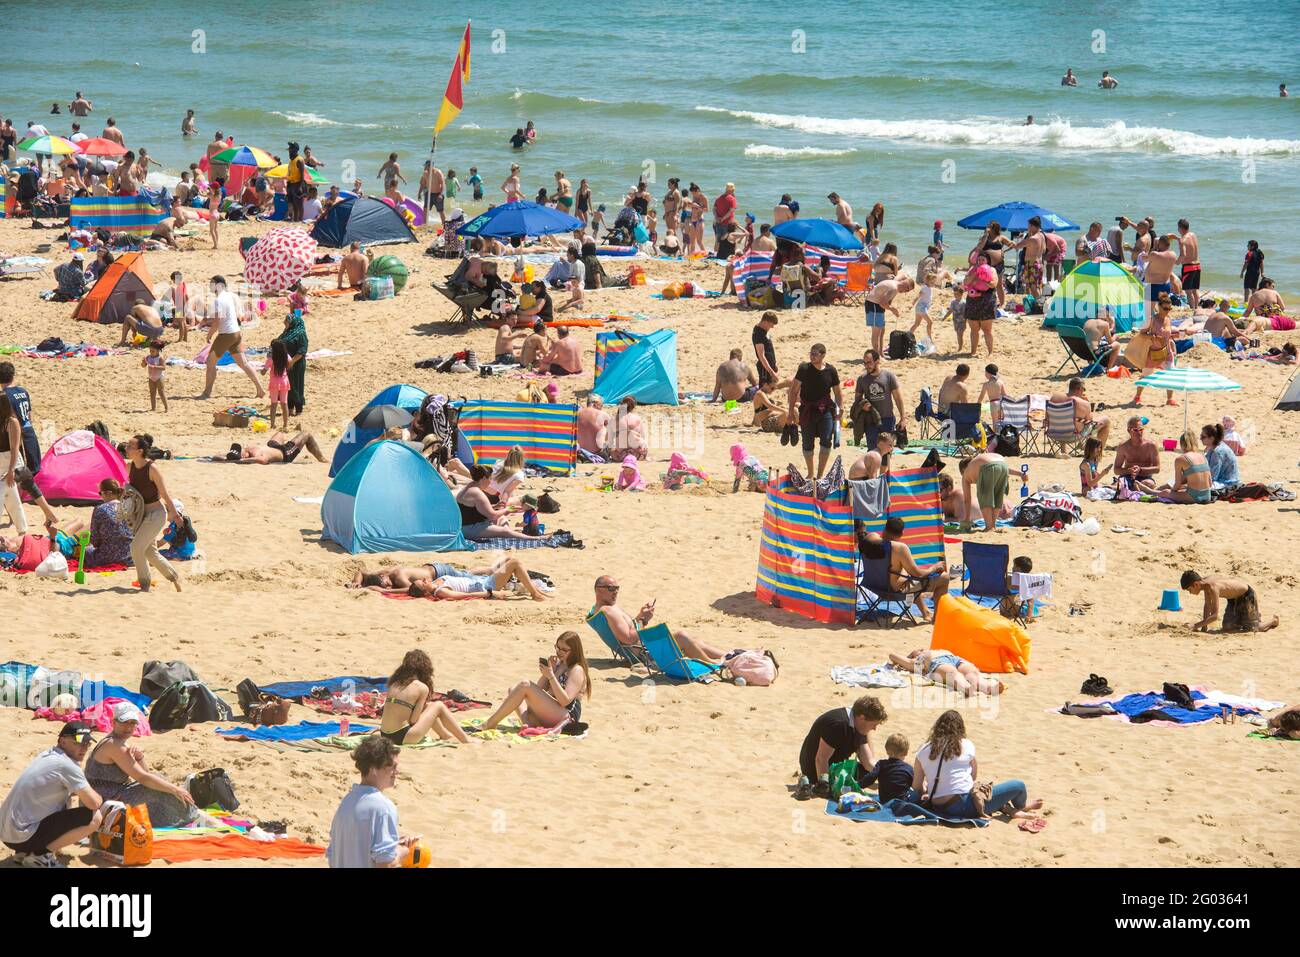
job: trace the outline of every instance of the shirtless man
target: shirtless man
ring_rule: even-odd
[[[181,130],[183,136],[188,136],[197,135],[197,127],[194,109],[187,109],[186,114],[182,121]]]
[[[1223,339],[1230,351],[1233,347],[1233,343],[1236,338],[1242,335],[1242,331],[1237,327],[1226,311],[1232,305],[1228,299],[1220,299],[1217,303],[1215,311],[1205,320],[1204,331],[1215,337]]]
[[[445,204],[444,197],[446,185],[445,174],[435,165],[431,165],[427,171],[427,179],[426,186],[428,193],[430,206],[438,211],[442,223],[445,228]]]
[[[137,298],[130,312],[124,317],[121,327],[121,335],[116,347],[124,347],[128,345],[129,338],[133,333],[143,336],[150,341],[163,338],[165,328],[160,313],[142,298]]]
[[[1148,304],[1153,304],[1157,301],[1161,292],[1172,293],[1171,281],[1178,256],[1171,248],[1171,234],[1155,239],[1152,251],[1148,254],[1145,281]],[[1148,309],[1153,309],[1153,305],[1148,305]]]
[[[715,388],[710,401],[748,401],[752,398],[758,382],[754,372],[743,360],[743,349],[731,349],[728,360],[718,367],[715,376]]]
[[[547,328],[544,321],[537,319],[532,325],[532,332],[525,338],[520,351],[520,365],[526,369],[535,369],[541,367],[542,360],[549,353],[551,346],[547,333]]]
[[[915,288],[915,281],[907,275],[880,281],[873,286],[866,296],[866,311],[867,325],[871,332],[871,348],[883,354],[885,325],[884,320],[884,311],[889,311],[896,317],[900,317],[900,312],[892,304],[898,294],[908,292]]]
[[[610,422],[610,416],[603,408],[603,400],[599,395],[593,394],[588,397],[586,406],[579,410],[577,417],[577,429],[578,447],[590,453],[600,454],[608,448],[608,429]]]
[[[1021,277],[1027,293],[1037,299],[1041,299],[1044,276],[1044,255],[1046,248],[1046,240],[1041,228],[1041,217],[1033,216],[1028,221],[1028,230],[1024,238],[1010,247],[1011,250],[1024,250],[1024,254]]]
[[[591,615],[600,612],[604,614],[612,632],[619,643],[630,648],[642,648],[638,632],[643,627],[648,626],[653,617],[657,598],[643,605],[634,618],[616,604],[620,586],[612,576],[602,575],[595,582],[595,602]],[[683,631],[674,631],[673,634],[684,656],[705,662],[720,663],[726,652],[699,642]]]
[[[1077,78],[1073,73],[1071,68],[1067,68],[1066,74],[1061,78],[1061,86],[1077,87],[1078,83]]]
[[[570,329],[562,326],[557,329],[558,337],[542,361],[543,368],[550,374],[556,376],[574,375],[582,372],[581,347],[577,340],[570,336]]]
[[[1199,311],[1199,291],[1201,283],[1201,265],[1199,259],[1199,239],[1190,229],[1189,221],[1185,218],[1178,221],[1178,233],[1168,235],[1169,240],[1179,243],[1179,253],[1177,261],[1180,271],[1180,279],[1183,290],[1194,315]]]
[[[851,205],[837,193],[833,191],[827,197],[836,210],[836,222],[855,233],[862,227],[853,220],[853,211]]]
[[[776,241],[771,232],[771,224],[764,223],[759,226],[759,235],[754,238],[750,248],[754,252],[774,252],[776,248]]]
[[[1109,89],[1114,89],[1119,85],[1118,80],[1111,76],[1108,71],[1104,70],[1102,76],[1098,83],[1098,88]]]
[[[361,251],[359,243],[355,242],[350,244],[349,251],[340,262],[337,273],[337,289],[354,288],[361,286],[364,281],[370,263],[365,253]],[[343,283],[346,274],[347,286]]]
[[[222,131],[218,130],[214,133],[214,139],[208,143],[205,149],[205,154],[210,164],[213,156],[227,148],[227,146]]]
[[[510,174],[502,184],[501,189],[505,196],[505,202],[510,203],[520,201],[524,198],[519,174],[520,168],[518,164],[511,164],[510,170]]]
[[[1056,392],[1048,400],[1055,405],[1069,401],[1074,407],[1074,425],[1076,433],[1084,438],[1095,437],[1099,439],[1104,450],[1109,433],[1110,424],[1108,418],[1094,415],[1091,404],[1087,396],[1084,380],[1076,376],[1068,381],[1066,393]]]
[[[544,601],[546,597],[533,582],[531,575],[520,559],[514,556],[504,556],[491,565],[473,569],[464,569],[445,563],[434,563],[413,567],[395,567],[381,568],[374,571],[359,570],[346,587],[359,588],[394,594],[406,593],[414,596],[447,599],[470,597],[486,592],[489,597],[494,597],[494,593],[507,591],[512,579],[518,581],[535,601]],[[482,587],[468,591],[444,584],[450,579],[477,580]]]
[[[797,207],[789,194],[783,194],[780,201],[774,209],[773,220],[774,226],[793,219],[797,217]]]
[[[174,217],[170,216],[164,218],[154,225],[150,235],[150,239],[158,241],[172,249],[180,248],[175,236],[174,229],[177,225],[180,225],[185,214],[182,207],[177,206],[176,211],[181,215]]]
[[[225,454],[226,460],[240,464],[291,464],[305,447],[318,462],[326,462],[314,435],[300,431],[291,437],[281,431],[273,434],[267,441],[265,447],[255,444],[242,448],[237,444],[232,445],[231,450]]]
[[[937,411],[941,414],[946,414],[953,403],[969,403],[969,395],[966,383],[971,370],[967,364],[962,363],[957,365],[954,373],[944,379],[937,396]]]
[[[80,118],[84,118],[88,114],[93,111],[92,103],[84,97],[81,91],[77,91],[73,101],[68,104],[68,109],[70,113]]]
[[[380,166],[376,178],[383,181],[386,192],[396,189],[399,181],[404,186],[407,182],[401,173],[397,152],[389,153],[388,159]]]
[[[113,117],[107,118],[105,127],[101,134],[102,138],[107,139],[121,146],[125,145],[124,137],[120,130],[117,126]]]
[[[1122,479],[1133,488],[1146,487],[1154,488],[1153,480],[1160,471],[1159,449],[1154,442],[1145,438],[1145,427],[1140,416],[1131,416],[1127,421],[1126,428],[1129,437],[1126,441],[1117,445],[1114,466],[1114,473],[1117,479]],[[1143,487],[1136,484],[1143,483]]]
[[[494,364],[500,365],[504,364],[513,365],[518,364],[519,360],[517,356],[517,340],[522,340],[530,334],[528,330],[515,331],[509,324],[503,324],[497,328],[497,333],[494,343]]]
[[[858,480],[876,478],[883,472],[887,473],[889,469],[889,457],[895,446],[896,439],[895,432],[888,430],[883,430],[878,433],[876,448],[868,451],[851,465],[848,474],[849,480]]]
[[[883,533],[868,533],[859,540],[859,548],[866,557],[879,556],[883,554],[881,550],[887,548],[889,553],[891,586],[898,591],[913,596],[925,622],[933,621],[933,613],[919,597],[924,594],[932,594],[935,601],[948,592],[950,582],[946,562],[942,560],[922,568],[916,564],[910,549],[902,540],[906,530],[902,519],[896,516],[886,520]]]
[[[1102,312],[1096,317],[1085,321],[1082,328],[1089,345],[1095,355],[1101,355],[1105,352],[1105,368],[1110,369],[1120,357],[1120,349],[1113,348],[1115,341],[1115,324],[1108,308],[1103,308]]]
[[[1204,595],[1204,607],[1201,619],[1189,627],[1196,632],[1208,632],[1210,624],[1219,616],[1219,602],[1222,598],[1225,603],[1222,619],[1222,633],[1233,633],[1267,631],[1277,627],[1280,622],[1276,615],[1266,623],[1262,622],[1257,599],[1253,587],[1239,579],[1215,575],[1203,577],[1193,570],[1188,570],[1181,575],[1181,589],[1195,595]]]
[[[124,156],[122,161],[114,172],[115,185],[119,196],[133,196],[139,194],[139,175],[133,152],[128,151]]]
[[[962,533],[969,533],[972,529],[971,520],[975,513],[976,503],[984,521],[984,531],[996,531],[996,519],[1004,507],[1009,475],[1005,458],[998,453],[986,451],[968,460],[964,460],[958,465],[962,481],[962,490],[967,518],[961,526]],[[976,494],[973,501],[972,487]]]

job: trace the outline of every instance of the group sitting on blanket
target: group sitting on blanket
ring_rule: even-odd
[[[547,598],[522,562],[515,556],[503,556],[493,564],[474,569],[466,569],[446,563],[434,563],[412,567],[383,567],[372,571],[358,570],[347,587],[372,590],[389,594],[404,594],[413,597],[457,600],[499,597],[514,590],[521,591],[538,602]]]

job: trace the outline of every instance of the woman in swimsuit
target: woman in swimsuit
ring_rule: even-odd
[[[920,675],[969,697],[977,693],[999,696],[1006,688],[1001,681],[983,676],[977,667],[956,655],[941,649],[915,649],[905,657],[891,653],[889,657],[894,667]]]
[[[571,189],[571,185],[565,176],[563,170],[556,170],[555,177],[557,186],[552,198],[565,212],[571,212],[574,204],[574,199]]]
[[[774,398],[789,388],[792,381],[788,380],[778,383],[773,378],[762,382],[753,397],[753,418],[751,425],[759,427],[765,432],[778,433],[786,427],[789,419],[789,413],[785,406]]]
[[[413,650],[406,653],[402,662],[389,678],[387,684],[387,695],[381,720],[380,731],[381,736],[397,745],[417,744],[424,740],[431,730],[442,740],[454,739],[462,743],[469,743],[469,739],[443,702],[430,699],[433,683],[433,668],[431,660],[423,650]]]
[[[591,208],[591,192],[586,178],[580,180],[579,187],[576,196],[576,207],[573,214],[586,226],[588,222]]]
[[[1157,493],[1172,501],[1182,503],[1208,504],[1212,501],[1211,488],[1212,480],[1207,456],[1196,449],[1196,433],[1186,430],[1179,439],[1181,454],[1176,457],[1174,464],[1174,480],[1172,484],[1161,486]]]
[[[872,208],[863,226],[864,242],[869,256],[873,261],[879,256],[879,235],[884,223],[885,210],[882,203],[876,203]]]
[[[1152,341],[1145,364],[1145,371],[1155,369],[1172,367],[1174,358],[1175,350],[1172,340],[1172,302],[1168,293],[1160,292],[1156,307],[1156,313],[1138,334],[1147,336]],[[1166,406],[1177,406],[1172,390],[1166,390]],[[1140,406],[1144,387],[1138,386],[1133,403]]]
[[[687,225],[687,238],[688,242],[687,255],[701,254],[705,252],[703,237],[703,218],[709,204],[698,184],[692,182],[689,187],[689,195],[686,201],[686,206],[689,213],[689,221]]]
[[[1286,304],[1276,291],[1274,281],[1268,278],[1262,278],[1258,289],[1251,296],[1242,317],[1244,324],[1243,331],[1254,334],[1274,330],[1289,330],[1295,328],[1295,322],[1285,315]]]
[[[552,657],[539,659],[540,682],[524,681],[515,685],[495,712],[479,727],[465,729],[472,731],[492,731],[510,712],[516,712],[521,723],[526,726],[552,727],[566,720],[579,721],[582,713],[582,699],[591,697],[588,665],[580,638],[576,632],[566,631],[557,638]]]

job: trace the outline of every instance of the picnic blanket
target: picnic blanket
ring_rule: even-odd
[[[527,539],[499,538],[469,542],[471,551],[488,550],[526,549],[572,547],[574,540],[570,532],[561,532]]]
[[[1282,702],[1238,697],[1199,686],[1189,688],[1192,699],[1199,704],[1194,710],[1184,709],[1173,704],[1158,691],[1154,691],[1102,698],[1087,702],[1091,705],[1108,705],[1117,713],[1110,717],[1132,723],[1151,723],[1181,725],[1189,725],[1207,722],[1219,717],[1224,707],[1230,707],[1237,716],[1257,715],[1263,710],[1271,710],[1281,706]],[[1134,718],[1148,712],[1158,712],[1160,717],[1134,722]],[[1069,713],[1059,709],[1048,709],[1055,713]]]
[[[312,698],[304,699],[303,704],[323,714],[343,714],[365,718],[381,718],[386,699],[386,692],[360,692],[350,698],[340,695],[327,698]],[[428,700],[442,702],[450,711],[455,712],[490,707],[490,702],[471,699],[454,689],[450,693],[432,692]]]
[[[155,839],[153,843],[153,857],[175,863],[202,860],[218,860],[287,858],[298,859],[322,856],[326,853],[326,847],[308,843],[296,838],[280,838],[273,841],[259,841],[242,834],[230,834],[175,838]]]
[[[321,688],[332,694],[342,692],[358,693],[363,692],[385,691],[387,678],[383,676],[377,677],[343,676],[305,681],[285,681],[259,686],[259,690],[265,693],[300,702],[311,697],[313,689]]]
[[[304,720],[295,725],[265,726],[246,727],[242,726],[226,729],[218,727],[214,732],[232,740],[290,742],[339,736],[342,732],[340,722],[313,722]],[[375,726],[356,724],[350,726],[350,733],[361,734],[374,730]]]
[[[3,350],[8,354],[16,354],[29,358],[60,359],[83,358],[122,355],[130,352],[130,348],[112,348],[97,346],[85,343],[69,344],[58,340],[50,347],[43,342],[36,345]]]
[[[919,805],[900,799],[894,799],[873,810],[860,808],[841,814],[836,801],[827,801],[825,813],[839,819],[904,824],[919,824],[923,825],[946,824],[956,826],[968,826],[983,827],[988,826],[989,820],[985,818],[976,819],[947,817]],[[879,800],[877,795],[865,792],[867,796]]]

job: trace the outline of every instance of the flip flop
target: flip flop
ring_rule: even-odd
[[[1022,819],[1018,821],[1018,828],[1023,831],[1031,833],[1037,833],[1042,831],[1047,825],[1046,819],[1042,818],[1033,818],[1031,819]]]

